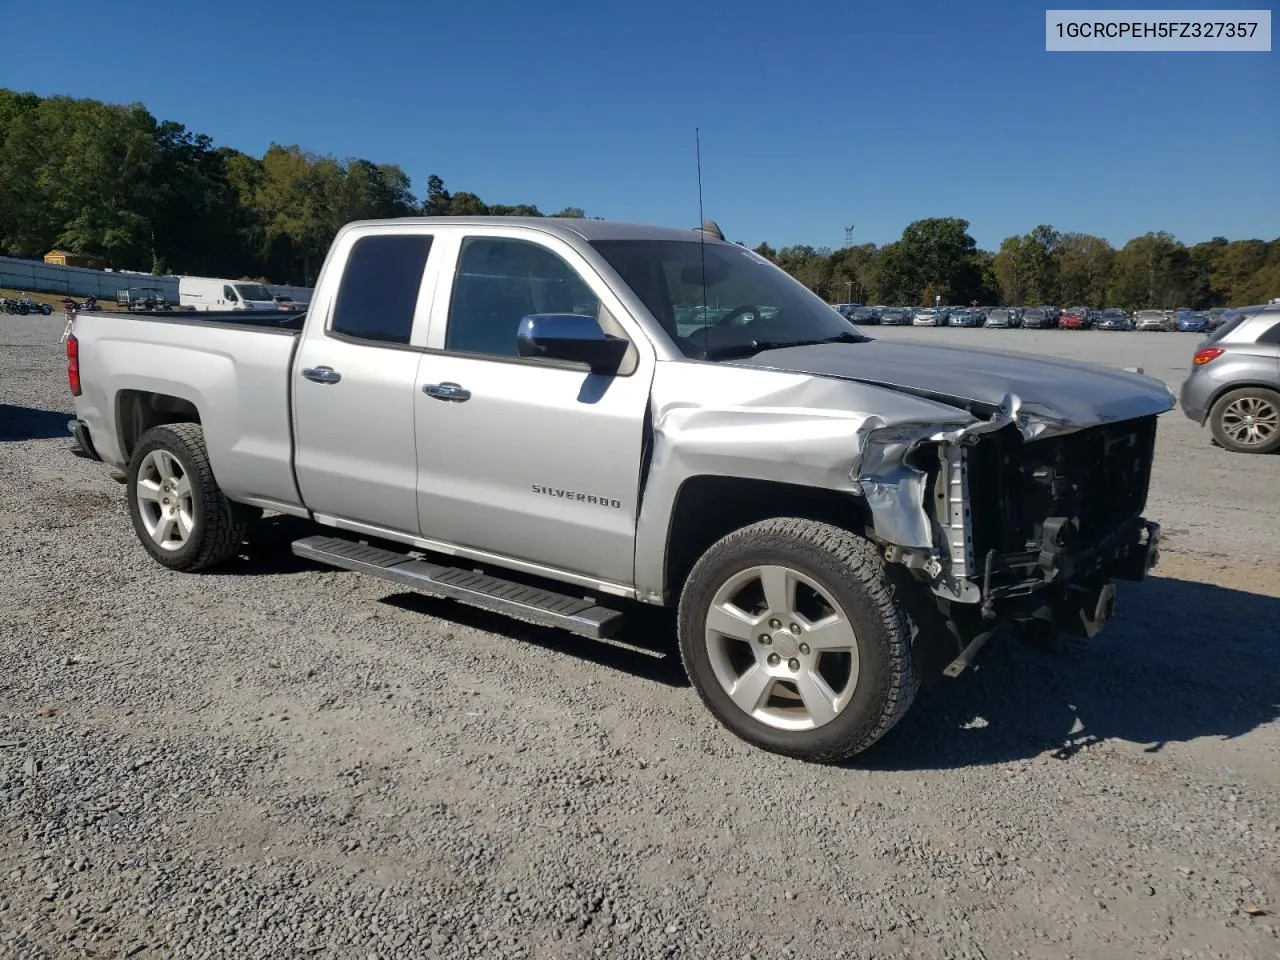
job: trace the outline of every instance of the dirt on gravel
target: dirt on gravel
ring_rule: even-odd
[[[841,767],[810,766],[753,750],[723,731],[697,701],[679,667],[670,617],[659,611],[634,621],[619,644],[596,643],[426,598],[292,558],[287,543],[311,531],[300,521],[270,516],[254,526],[245,555],[225,572],[174,574],[151,562],[133,537],[120,487],[100,464],[73,457],[64,427],[70,407],[56,317],[0,318],[0,957],[278,957],[1099,958],[1276,958],[1280,942],[1280,458],[1227,455],[1177,410],[1163,418],[1148,514],[1163,524],[1167,542],[1157,577],[1121,586],[1117,619],[1100,635],[1057,654],[993,643],[972,671],[924,690],[903,722],[870,752]],[[884,337],[945,339],[1144,368],[1176,387],[1193,347],[1186,335],[886,329]]]

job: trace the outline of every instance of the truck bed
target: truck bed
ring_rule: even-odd
[[[286,512],[300,504],[292,468],[292,434],[290,424],[290,371],[300,332],[302,314],[241,312],[176,314],[150,313],[100,313],[79,315],[74,323],[84,390],[76,405],[79,418],[87,424],[93,445],[104,461],[121,469],[126,465],[132,440],[146,427],[165,420],[167,413],[194,410],[203,429],[220,487],[232,499]]]
[[[294,313],[282,311],[211,311],[189,312],[114,311],[112,315],[159,322],[180,323],[193,323],[210,326],[222,326],[240,328],[248,327],[266,330],[301,332],[305,318],[305,312]],[[81,314],[92,317],[100,314]]]

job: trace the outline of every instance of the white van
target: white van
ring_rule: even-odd
[[[276,301],[267,287],[259,283],[212,278],[190,277],[179,277],[179,303],[181,307],[202,311],[257,310],[268,311],[277,309]]]

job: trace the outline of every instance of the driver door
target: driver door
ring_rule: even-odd
[[[636,327],[613,318],[626,315],[615,295],[576,250],[562,240],[532,231],[526,240],[476,229],[454,235],[456,271],[433,316],[428,353],[423,355],[415,394],[418,465],[418,511],[423,538],[510,561],[526,569],[549,568],[628,587],[633,583],[635,534],[645,418],[654,368],[653,349]],[[633,348],[617,374],[595,374],[582,365],[517,356],[516,333],[522,316],[535,313],[592,314],[610,332],[631,340]]]

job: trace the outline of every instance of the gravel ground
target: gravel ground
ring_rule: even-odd
[[[132,537],[120,488],[100,465],[72,457],[63,427],[69,407],[55,317],[0,321],[0,957],[552,957],[1273,958],[1280,953],[1280,668],[1280,457],[1229,456],[1177,411],[1164,418],[1149,513],[1165,525],[1168,550],[1154,580],[1122,585],[1119,618],[1099,637],[1056,655],[994,644],[972,672],[923,692],[903,724],[858,762],[835,769],[804,765],[752,750],[719,729],[683,680],[665,616],[632,626],[629,647],[593,643],[416,596],[292,559],[286,543],[307,528],[278,518],[255,526],[247,555],[230,574],[178,575],[151,563]],[[891,329],[884,337],[949,339],[1142,367],[1175,385],[1195,339],[1181,335]]]

